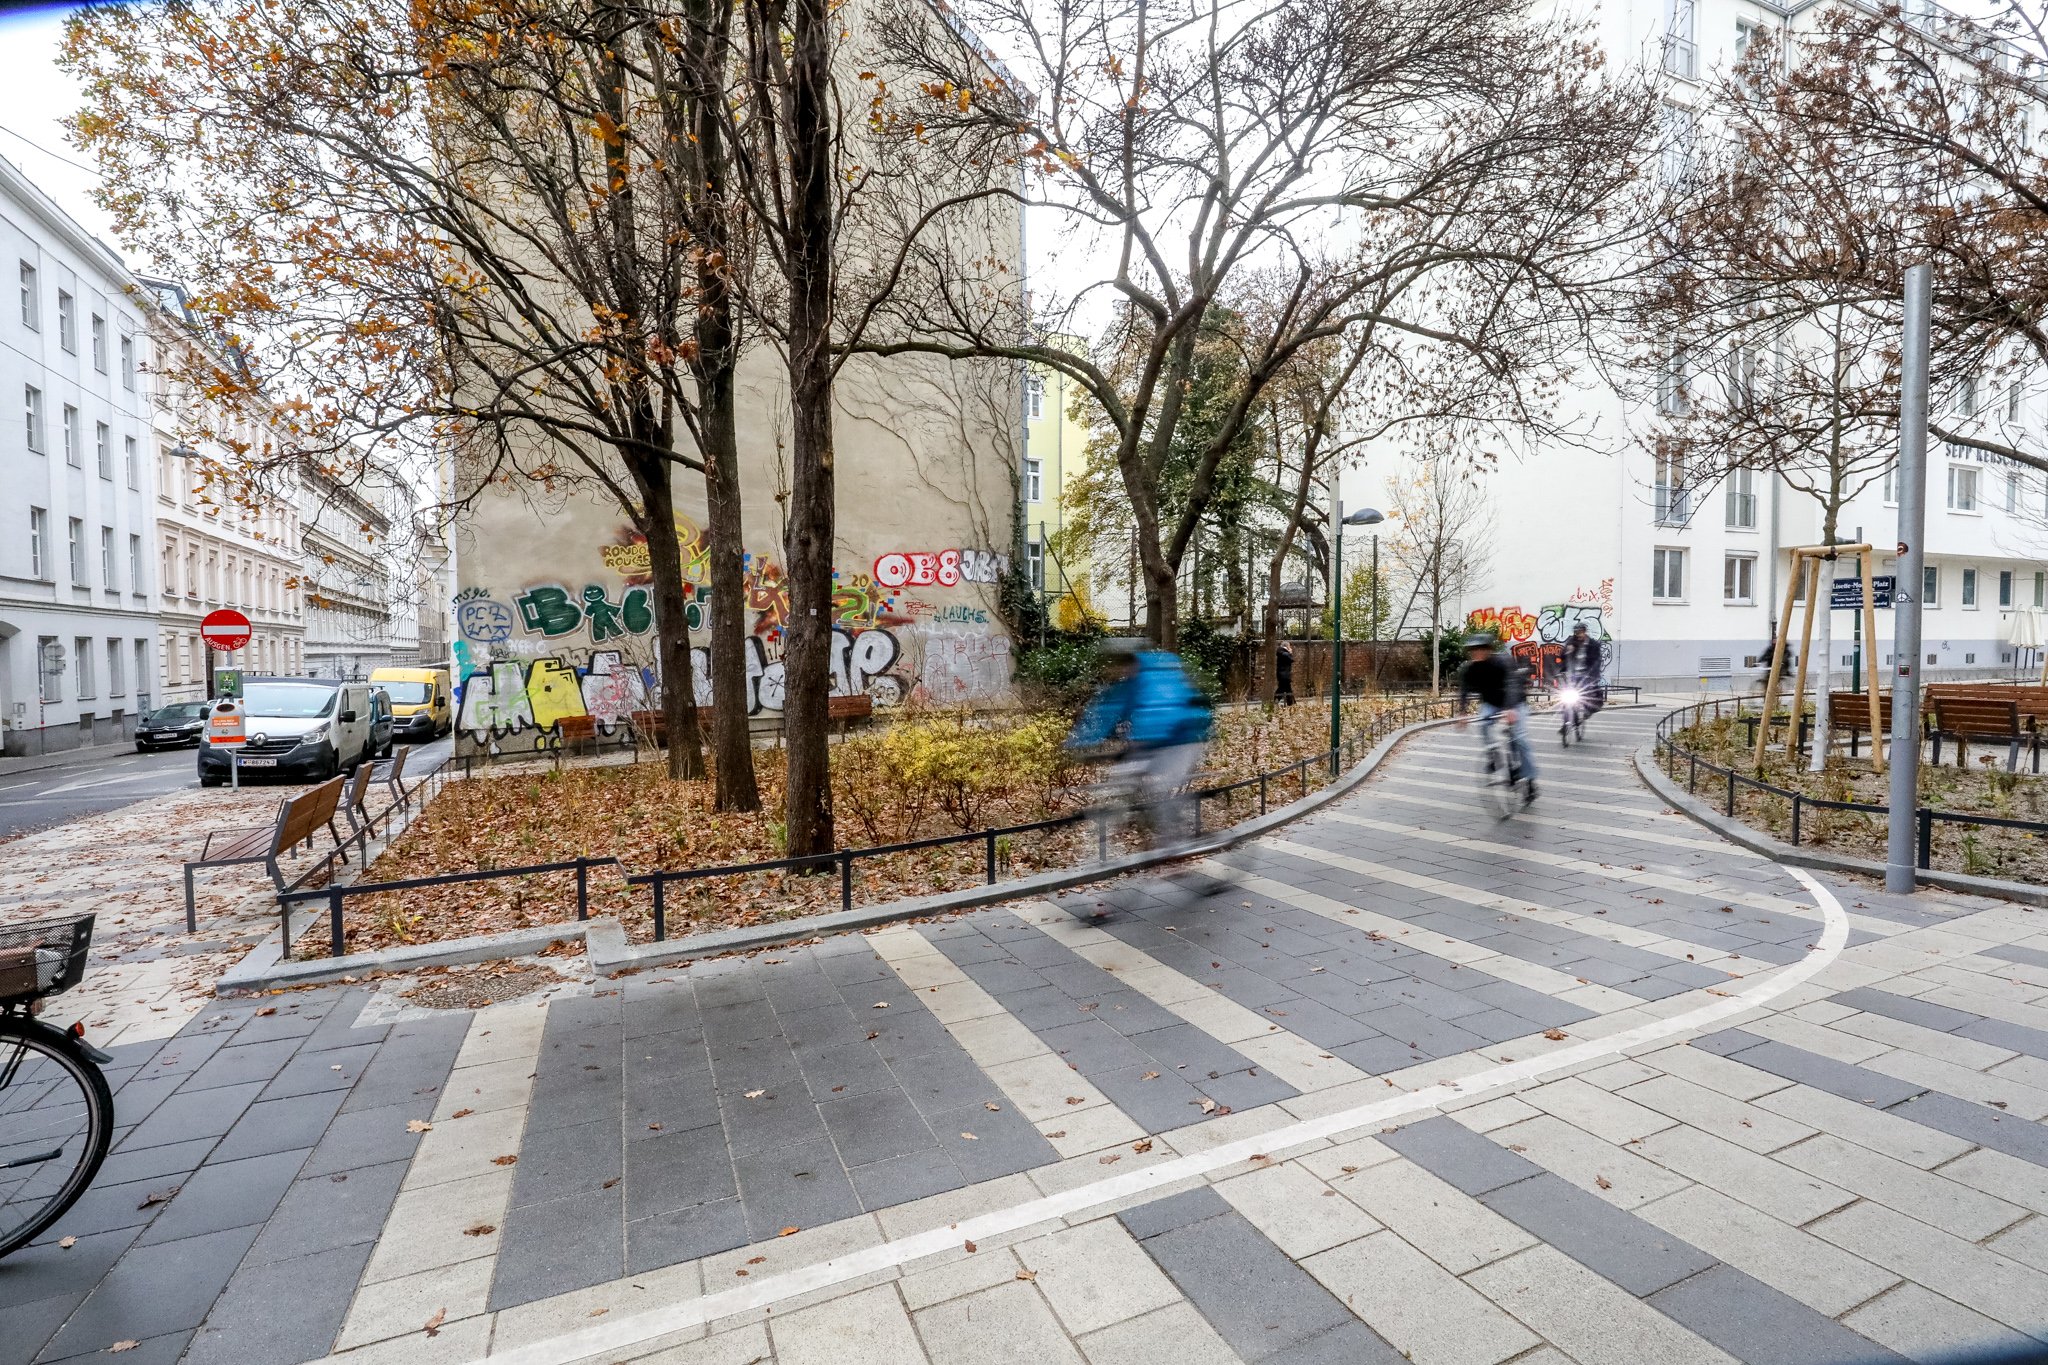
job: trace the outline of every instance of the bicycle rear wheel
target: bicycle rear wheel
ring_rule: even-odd
[[[82,1194],[105,1159],[112,1135],[113,1100],[104,1075],[67,1033],[31,1019],[0,1016],[0,1257],[28,1243],[52,1225]]]
[[[1484,748],[1485,762],[1481,774],[1482,796],[1485,804],[1499,820],[1509,818],[1520,808],[1521,802],[1518,773],[1515,769],[1511,747],[1498,736],[1490,736]]]

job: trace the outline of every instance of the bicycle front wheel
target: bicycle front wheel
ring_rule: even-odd
[[[105,1077],[68,1034],[32,1019],[0,1017],[0,1257],[26,1245],[52,1225],[81,1195],[106,1157],[112,1134],[113,1100]]]
[[[1485,748],[1486,761],[1480,775],[1483,800],[1488,809],[1499,819],[1510,818],[1520,806],[1519,775],[1514,769],[1512,755],[1507,745],[1496,741],[1490,741]]]

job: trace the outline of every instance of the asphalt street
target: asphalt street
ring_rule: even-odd
[[[129,748],[100,752],[60,766],[0,776],[0,841],[44,829],[87,815],[117,809],[143,799],[198,787],[196,751],[191,747],[141,754]],[[447,736],[421,747],[409,763],[414,774],[436,766],[448,756],[451,740]]]

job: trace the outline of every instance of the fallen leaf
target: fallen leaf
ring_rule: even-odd
[[[1059,1130],[1049,1133],[1045,1133],[1044,1136],[1049,1139],[1061,1139],[1066,1137],[1066,1130]]]
[[[978,1141],[976,1135],[970,1132],[962,1131],[960,1137],[965,1140],[972,1141]]]
[[[734,1270],[735,1275],[739,1277],[747,1277],[751,1274],[747,1269],[742,1268]]]
[[[622,1177],[614,1177],[605,1181],[601,1188],[606,1189],[612,1188],[619,1184]]]
[[[984,1102],[984,1108],[990,1112],[1001,1112],[1001,1106],[994,1102]]]
[[[877,1039],[879,1036],[879,1032],[871,1031],[866,1034],[866,1039],[871,1041]]]
[[[120,1353],[135,1350],[140,1343],[135,1339],[125,1339],[116,1342],[107,1348],[109,1353]]]
[[[1341,1171],[1347,1174],[1356,1172],[1362,1168],[1355,1165],[1345,1165],[1341,1167]]]
[[[648,1131],[661,1131],[665,1125],[659,1122],[648,1124]]]
[[[1526,1146],[1518,1143],[1511,1143],[1506,1145],[1508,1146],[1508,1150],[1519,1153],[1527,1152]],[[1391,1130],[1382,1130],[1385,1131],[1393,1131]]]
[[[1116,1164],[1121,1158],[1121,1154],[1117,1153],[1107,1153],[1098,1157],[1098,1164],[1105,1165]]]
[[[1200,1108],[1203,1113],[1214,1113],[1218,1107],[1217,1103],[1212,1099],[1204,1097],[1200,1102]]]
[[[1603,1175],[1596,1175],[1596,1185],[1599,1189],[1606,1190],[1612,1188],[1612,1182]]]
[[[464,1230],[464,1236],[479,1237],[490,1235],[496,1231],[496,1225],[488,1223],[481,1223]]]
[[[607,1314],[609,1311],[608,1307],[598,1307],[590,1310],[587,1314],[588,1317],[595,1317]]]
[[[1567,1036],[1563,1030],[1555,1028],[1545,1029],[1542,1036],[1553,1041],[1560,1041],[1565,1040]]]
[[[1143,1154],[1150,1152],[1153,1148],[1153,1139],[1147,1138],[1134,1143],[1132,1149],[1134,1153]]]
[[[964,1241],[964,1250],[970,1254],[979,1251],[975,1242],[971,1240]]]
[[[764,1256],[756,1256],[749,1259],[745,1264],[754,1265],[764,1263],[767,1258]]]
[[[1247,1159],[1252,1162],[1266,1162],[1271,1160],[1270,1155],[1263,1153],[1255,1153]]]
[[[1993,1100],[1985,1102],[1993,1107],[2006,1111],[2009,1107],[2008,1102]]]
[[[1015,1279],[1020,1281],[1031,1282],[1036,1280],[1036,1272],[1028,1269],[1021,1269],[1016,1272]]]
[[[762,1098],[767,1092],[763,1089],[757,1089],[751,1091],[745,1092],[744,1097],[750,1099]]]
[[[519,1157],[515,1154],[508,1154],[496,1157],[492,1159],[492,1164],[500,1166],[510,1166],[516,1164]]]
[[[415,1119],[407,1121],[406,1132],[415,1134],[427,1132],[432,1130],[432,1123]]]
[[[255,1017],[264,1017],[274,1015],[278,1012],[276,1006],[269,1006],[258,1010],[254,1012]]]
[[[167,1202],[177,1194],[182,1186],[173,1186],[164,1190],[147,1193],[137,1206],[138,1210],[147,1208],[154,1205]]]
[[[74,1246],[77,1240],[76,1236],[67,1236],[59,1240],[60,1249],[67,1250]]]
[[[890,1007],[889,1002],[883,1001],[874,1002],[873,1009],[886,1009]]]
[[[431,1337],[437,1336],[440,1328],[446,1318],[446,1309],[443,1307],[438,1309],[426,1321],[423,1326],[423,1330],[426,1336]]]
[[[785,1226],[778,1233],[778,1237],[788,1237],[796,1234],[800,1229],[796,1226]]]
[[[458,1119],[472,1115],[475,1112],[469,1108],[463,1108],[450,1115],[451,1119]]]
[[[1065,1097],[1065,1103],[1070,1106],[1078,1105],[1085,1102],[1085,1097],[1073,1096]]]
[[[1154,1071],[1147,1071],[1141,1076],[1141,1080],[1148,1080],[1159,1079],[1161,1073]]]

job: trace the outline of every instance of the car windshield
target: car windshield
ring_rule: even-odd
[[[428,683],[412,681],[387,681],[378,683],[387,693],[392,704],[413,705],[425,704],[428,697]]]
[[[242,698],[245,714],[281,718],[310,718],[325,715],[331,710],[338,695],[338,689],[309,684],[275,683],[249,683]]]
[[[149,718],[149,724],[163,726],[191,723],[200,720],[205,712],[205,704],[195,702],[167,705],[157,710]]]

